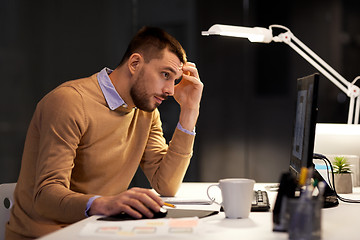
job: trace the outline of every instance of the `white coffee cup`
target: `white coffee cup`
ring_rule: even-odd
[[[251,206],[253,198],[253,192],[255,181],[251,179],[239,178],[229,178],[227,179],[221,179],[218,184],[213,184],[208,187],[207,192],[209,199],[223,207],[226,217],[234,219],[239,218],[248,218],[251,210]],[[214,198],[210,196],[209,191],[210,188],[215,187],[213,186],[219,187],[221,191],[222,201],[221,203],[216,202]]]

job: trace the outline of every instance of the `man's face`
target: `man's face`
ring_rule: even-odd
[[[181,78],[182,74],[182,64],[176,55],[165,49],[163,52],[163,57],[160,59],[153,59],[149,62],[144,64],[140,70],[139,68],[139,72],[134,78],[134,83],[130,90],[130,94],[134,103],[136,107],[147,112],[151,112],[157,108],[168,96],[172,96],[174,93],[174,89],[175,81]]]

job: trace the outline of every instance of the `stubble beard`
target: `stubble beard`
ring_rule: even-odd
[[[142,69],[135,81],[134,85],[131,87],[130,91],[130,95],[136,107],[140,109],[141,110],[148,112],[152,112],[161,104],[157,102],[153,105],[151,103],[154,96],[147,93],[145,87],[144,80],[145,82],[144,75],[144,70]],[[160,97],[166,99],[167,97],[165,94]]]

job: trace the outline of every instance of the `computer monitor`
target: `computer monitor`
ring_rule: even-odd
[[[317,101],[319,78],[319,74],[315,74],[302,78],[297,79],[297,95],[296,110],[293,131],[293,136],[291,149],[290,166],[290,170],[297,178],[299,174],[302,167],[312,167],[312,162],[316,123],[317,112],[318,110],[317,105]]]
[[[299,177],[302,166],[308,168],[314,166],[313,162],[316,121],[318,109],[317,104],[319,81],[319,74],[316,73],[305,77],[297,79],[297,98],[295,119],[294,123],[292,144],[291,148],[290,167],[290,172],[297,178]],[[332,189],[327,184],[324,195],[324,207],[330,207],[338,205],[338,201],[336,195]],[[319,181],[325,181],[315,169],[313,177]]]

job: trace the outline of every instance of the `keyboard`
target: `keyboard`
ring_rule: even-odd
[[[267,193],[266,191],[258,190],[254,191],[254,192],[252,204],[251,211],[254,212],[265,211],[269,211],[270,207],[270,205]]]

